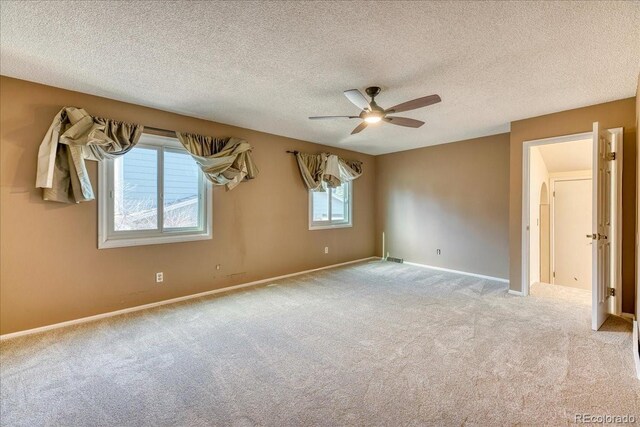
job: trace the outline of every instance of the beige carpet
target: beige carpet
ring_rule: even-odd
[[[533,296],[525,298],[508,295],[503,283],[391,263],[373,262],[290,278],[269,286],[164,307],[2,343],[0,351],[2,426],[149,426],[252,425],[279,426],[302,425],[572,425],[576,413],[624,415],[640,413],[640,384],[634,376],[629,322],[612,317],[600,333],[590,331],[589,301],[581,295],[547,286],[534,286]]]

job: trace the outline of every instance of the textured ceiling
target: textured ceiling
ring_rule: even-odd
[[[563,143],[544,145],[535,148],[539,149],[549,173],[564,172],[570,172],[588,170],[592,169],[593,150],[592,149],[593,144],[591,139],[582,140]]]
[[[640,63],[640,2],[631,2],[304,2],[74,2],[61,0],[49,2],[25,1],[1,3],[0,41],[1,47],[1,74],[225,123],[374,154],[397,151],[509,131],[509,121],[634,96]],[[376,100],[384,107],[437,92],[443,103],[401,115],[426,121],[422,128],[413,129],[381,124],[350,137],[357,120],[309,121],[307,116],[359,113],[341,94],[346,89],[370,86],[379,84],[384,90]]]

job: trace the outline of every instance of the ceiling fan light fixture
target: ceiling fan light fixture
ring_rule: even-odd
[[[364,119],[366,123],[372,124],[380,122],[382,119],[382,117],[377,115],[371,115],[369,116],[368,116]]]

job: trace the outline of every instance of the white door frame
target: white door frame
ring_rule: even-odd
[[[554,272],[556,271],[555,264],[556,264],[555,257],[555,186],[558,181],[592,180],[593,174],[591,170],[585,170],[583,171],[553,173],[549,175],[551,197],[550,198],[550,265],[551,269],[550,280],[551,284],[555,284],[555,279]]]
[[[530,222],[530,188],[530,147],[588,139],[592,139],[593,131],[581,133],[554,137],[527,141],[523,142],[523,161],[522,192],[523,196],[522,201],[522,222],[521,226],[522,240],[521,252],[522,256],[521,272],[522,296],[528,296],[530,292],[530,286],[529,282],[530,274],[530,240],[529,236]]]
[[[622,127],[608,129],[606,130],[616,135],[616,143],[615,152],[618,160],[612,165],[612,172],[615,176],[617,183],[616,193],[613,199],[617,205],[615,221],[616,245],[614,246],[615,256],[615,263],[611,268],[615,268],[613,281],[613,285],[617,293],[612,305],[610,307],[610,312],[619,316],[622,314],[622,228],[623,224],[622,219],[622,191],[623,179],[622,175],[623,171],[623,148],[624,142],[623,138],[624,130]]]

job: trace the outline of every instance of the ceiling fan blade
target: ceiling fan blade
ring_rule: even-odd
[[[344,91],[344,95],[355,105],[362,110],[366,110],[370,109],[369,103],[364,96],[359,90],[355,89],[352,89]]]
[[[392,107],[386,110],[387,113],[397,113],[411,110],[416,109],[435,104],[441,101],[440,95],[434,94],[402,103]]]
[[[360,132],[367,127],[368,123],[364,121],[356,127],[351,133],[352,135]]]
[[[382,120],[391,124],[408,127],[417,128],[421,127],[425,122],[409,118],[401,117],[386,117]]]
[[[332,119],[339,118],[349,118],[347,119],[359,118],[359,116],[312,116],[314,117],[309,117],[309,119],[314,120]]]

